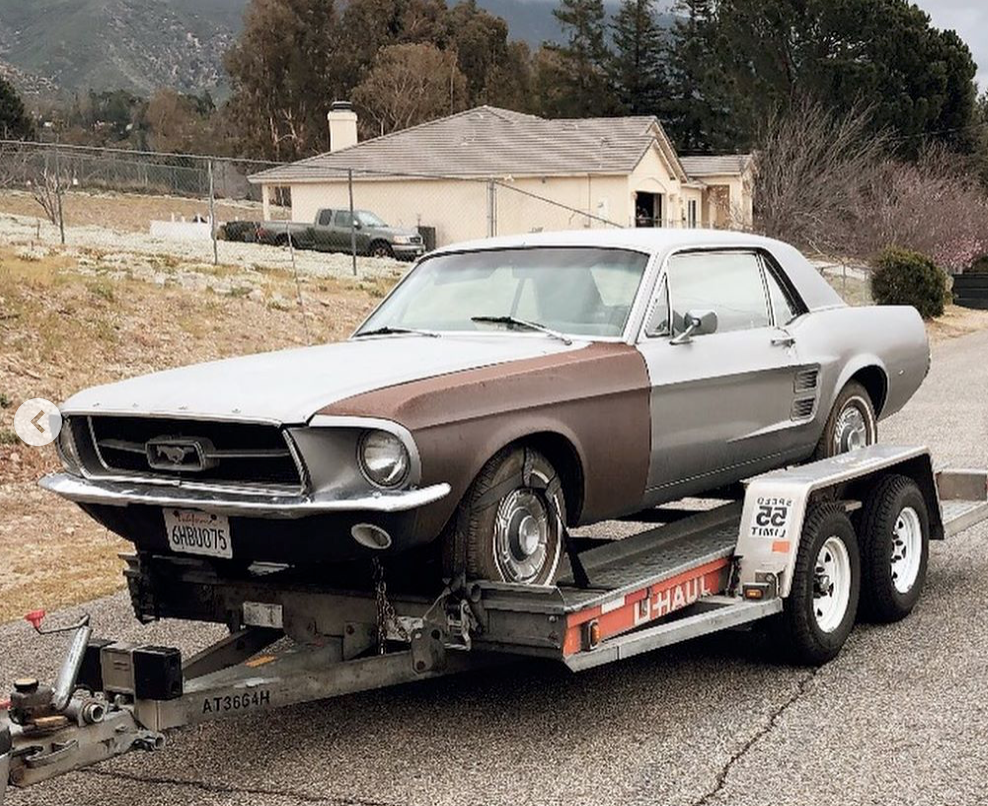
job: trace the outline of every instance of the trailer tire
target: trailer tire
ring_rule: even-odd
[[[529,447],[514,446],[502,450],[487,462],[460,503],[446,538],[445,561],[448,571],[464,570],[468,579],[492,580],[544,586],[554,583],[560,560],[566,515],[564,495],[558,474],[543,454]]]
[[[862,584],[861,613],[866,620],[878,623],[893,623],[909,615],[920,598],[926,577],[929,552],[929,514],[925,498],[914,480],[906,476],[893,474],[882,478],[865,500],[860,517],[859,530],[862,560]]]
[[[832,457],[857,448],[877,443],[877,420],[873,402],[865,387],[856,381],[849,381],[836,398],[811,461],[815,461]]]
[[[783,612],[773,621],[773,631],[777,646],[787,660],[803,665],[821,665],[836,657],[854,627],[861,585],[861,568],[858,543],[853,526],[842,506],[834,503],[820,503],[811,507],[805,519],[794,569],[790,593],[784,604]]]

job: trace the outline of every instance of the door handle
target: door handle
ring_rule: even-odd
[[[788,333],[781,336],[772,338],[771,343],[773,346],[788,347],[794,346],[796,339]]]

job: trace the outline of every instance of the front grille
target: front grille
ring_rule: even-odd
[[[108,416],[89,417],[89,438],[94,448],[93,457],[98,465],[86,469],[97,475],[109,473],[220,484],[300,489],[303,483],[299,468],[285,434],[277,426],[228,422]]]
[[[411,236],[410,239],[410,243],[415,244],[421,244],[422,240],[421,236]]]

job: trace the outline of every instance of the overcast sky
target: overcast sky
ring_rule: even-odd
[[[983,0],[914,0],[918,5],[931,16],[934,25],[939,28],[956,30],[972,51],[975,61],[979,64],[978,83],[983,90],[988,86],[988,4]]]

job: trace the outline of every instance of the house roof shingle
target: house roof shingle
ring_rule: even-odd
[[[720,156],[686,156],[679,158],[689,177],[700,177],[718,175],[729,175],[743,173],[747,168],[751,159],[751,155],[724,155]]]
[[[530,175],[629,174],[654,142],[673,164],[674,171],[683,171],[676,155],[656,117],[644,116],[552,120],[488,106],[483,106],[376,138],[336,151],[251,175],[250,181],[264,184],[302,182],[341,177],[347,170],[405,176],[496,177]]]

